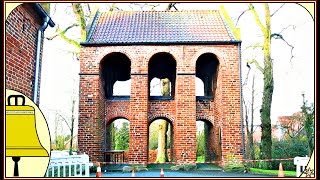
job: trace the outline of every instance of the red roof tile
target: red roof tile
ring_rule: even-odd
[[[191,43],[226,42],[237,42],[218,11],[216,10],[193,10],[191,11],[130,11],[108,12],[102,13],[98,12],[92,24],[86,43],[97,44],[121,44],[123,43],[128,44],[151,43],[159,44],[166,43]]]

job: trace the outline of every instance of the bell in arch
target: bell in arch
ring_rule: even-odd
[[[14,172],[14,176],[19,176],[18,167],[18,162],[20,159],[20,157],[48,157],[49,155],[47,151],[41,144],[38,137],[36,129],[35,118],[35,109],[31,106],[25,106],[25,97],[21,95],[10,95],[7,100],[8,100],[8,104],[6,107],[6,157],[11,157],[15,163]],[[10,104],[12,99],[14,99],[14,104]]]

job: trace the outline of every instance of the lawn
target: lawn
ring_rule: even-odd
[[[272,175],[276,175],[278,174],[278,170],[267,170],[255,168],[250,168],[250,172],[253,174],[261,174]],[[296,171],[284,171],[285,176],[295,177],[296,175]]]

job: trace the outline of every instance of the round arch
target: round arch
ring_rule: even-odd
[[[177,62],[171,54],[166,52],[161,52],[154,54],[150,59],[148,63],[148,84],[149,98],[158,98],[156,97],[165,98],[174,98],[175,92],[176,75],[177,67]],[[156,78],[162,82],[157,86],[153,86],[153,87],[157,87],[161,88],[161,92],[165,88],[167,90],[163,92],[167,92],[165,95],[161,93],[159,97],[159,95],[154,95],[152,94],[152,80]]]
[[[159,53],[165,53],[170,54],[173,58],[174,59],[176,60],[176,64],[178,64],[178,60],[182,58],[180,56],[177,52],[179,51],[173,51],[172,48],[168,47],[158,47],[147,53],[148,54],[144,56],[144,63],[145,61],[148,66],[149,62],[153,56]]]
[[[174,119],[170,114],[158,113],[152,113],[154,114],[149,114],[148,117],[148,123],[150,124],[154,121],[160,119],[164,119],[173,124],[174,123]]]
[[[115,117],[110,117],[107,119],[106,120],[106,126],[110,125],[112,123],[117,120],[121,119],[125,119],[126,120],[130,123],[130,121],[128,117],[122,116],[113,116]]]
[[[104,94],[107,99],[114,97],[112,96],[117,96],[117,94],[121,94],[121,90],[119,89],[114,89],[114,84],[118,81],[122,83],[131,79],[131,60],[125,54],[117,52],[112,52],[103,57],[100,62],[99,67],[99,72],[101,79],[102,84],[104,88]],[[127,95],[130,95],[130,91],[129,94]]]
[[[98,54],[96,58],[97,62],[98,65],[98,63],[100,64],[103,59],[109,55],[115,53],[123,54],[124,55],[132,62],[134,60],[133,56],[134,57],[131,53],[125,50],[117,48],[96,48],[96,54]]]
[[[226,57],[227,57],[225,53],[221,52],[221,51],[216,49],[212,47],[205,47],[207,48],[203,48],[197,51],[191,59],[190,65],[191,64],[194,68],[195,71],[196,69],[196,63],[199,57],[204,54],[209,53],[213,54],[217,57],[217,61],[218,60],[221,67],[224,67],[225,65]]]

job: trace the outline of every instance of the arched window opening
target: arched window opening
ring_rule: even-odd
[[[173,99],[174,97],[174,91],[176,75],[176,62],[172,55],[167,53],[158,53],[154,55],[153,55],[149,62],[148,70],[149,92],[149,99]]]
[[[164,93],[163,91],[164,87],[162,86],[164,86],[166,82],[162,82],[166,80],[165,79],[161,80],[161,79],[154,77],[156,78],[153,78],[150,82],[150,96],[164,96],[163,93]],[[170,97],[172,92],[171,90],[172,86],[171,88],[171,83],[170,80],[168,84],[167,84],[169,88],[169,95]]]
[[[202,80],[200,78],[196,77],[196,81],[195,82],[196,86],[195,90],[196,88],[196,96],[204,96],[204,84]]]
[[[217,58],[214,54],[210,53],[204,53],[206,54],[202,54],[198,59],[196,63],[196,77],[197,77],[202,80],[204,86],[203,91],[203,96],[197,96],[199,97],[207,99],[212,99],[214,98],[217,80],[217,72],[219,64],[219,62]]]
[[[113,96],[130,96],[131,84],[131,79],[124,81],[116,81],[113,86]]]
[[[104,58],[101,63],[101,76],[103,81],[106,99],[125,98],[125,99],[130,98],[131,88],[130,72],[131,70],[131,63],[128,57],[125,55],[121,53],[111,53]]]
[[[127,155],[129,150],[129,140],[130,136],[129,134],[130,126],[130,122],[126,119],[121,118],[117,118],[107,125],[106,130],[106,150],[104,154],[104,158],[105,162],[124,162],[128,159]]]
[[[172,136],[173,138],[172,126],[170,122],[164,119],[158,119],[154,121],[149,125],[149,140],[148,144],[149,148],[148,147],[149,153],[148,158],[148,162],[160,162],[158,163],[164,162],[168,162],[172,161]]]
[[[205,120],[200,120],[196,122],[197,129],[196,138],[197,143],[196,148],[196,161],[200,163],[206,162],[210,161],[215,160],[216,156],[215,156],[213,140],[213,134],[214,136],[213,130],[213,126],[209,121]]]

